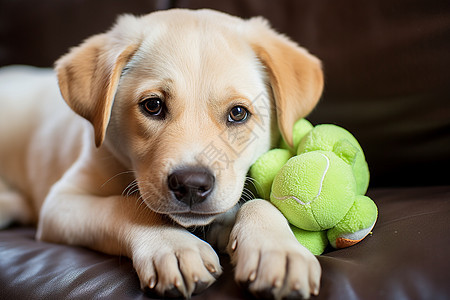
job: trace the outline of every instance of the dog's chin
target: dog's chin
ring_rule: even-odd
[[[220,214],[198,214],[190,212],[186,213],[173,213],[168,215],[173,221],[180,225],[184,227],[205,226],[209,224],[215,220]]]

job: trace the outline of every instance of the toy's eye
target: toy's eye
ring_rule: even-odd
[[[164,113],[164,103],[161,98],[156,97],[152,97],[144,100],[140,103],[140,105],[143,111],[147,114],[153,116],[162,116]]]
[[[234,106],[230,111],[228,117],[228,121],[232,123],[241,123],[245,122],[248,118],[250,114],[248,110],[245,107],[241,106]]]

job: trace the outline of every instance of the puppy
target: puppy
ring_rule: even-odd
[[[171,10],[152,13],[143,17],[121,16],[110,31],[91,37],[56,62],[56,76],[50,71],[25,68],[7,68],[1,71],[0,166],[0,224],[3,228],[13,221],[37,224],[37,240],[85,246],[106,253],[131,257],[143,289],[149,289],[162,296],[188,297],[210,286],[221,273],[218,256],[211,245],[227,249],[235,268],[235,280],[247,285],[253,293],[277,298],[299,296],[307,297],[318,293],[321,271],[317,259],[296,241],[283,215],[267,201],[256,199],[239,205],[249,167],[279,139],[279,131],[291,146],[293,122],[308,114],[318,101],[323,88],[323,77],[319,60],[287,38],[277,33],[261,17],[244,20],[211,10]],[[185,228],[210,224],[210,244],[193,235]]]

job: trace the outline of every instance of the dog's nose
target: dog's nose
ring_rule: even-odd
[[[190,206],[194,204],[203,202],[214,188],[214,183],[215,179],[211,172],[205,169],[197,169],[187,168],[174,171],[168,178],[168,186],[178,200]]]

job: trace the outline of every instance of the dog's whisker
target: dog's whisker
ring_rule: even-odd
[[[144,193],[146,194],[141,194],[136,200],[137,205],[138,203],[138,208],[140,208],[143,203],[144,205],[146,201],[145,196],[149,193]]]
[[[245,183],[254,187],[255,190],[257,190],[257,189],[262,187],[261,183],[260,183],[255,179],[251,177],[247,176],[246,175],[246,179]]]
[[[128,196],[128,197],[134,194],[140,193],[138,192],[140,191],[138,187],[135,187],[135,188],[129,191],[126,196]]]
[[[135,184],[135,180],[133,181],[126,186],[122,193],[122,196],[129,196],[129,191],[134,188]]]
[[[247,197],[251,198],[255,196],[254,195],[250,190],[244,190],[243,193],[244,196]]]
[[[135,179],[126,187],[122,193],[123,196],[130,196],[135,193],[139,191],[139,187],[138,184],[137,179]]]
[[[145,207],[146,206],[146,202],[144,198],[140,197],[140,202],[138,208],[141,208],[143,205]]]
[[[247,176],[245,178],[246,181],[254,181],[255,179],[253,177]]]
[[[246,175],[245,182],[245,183],[250,185],[250,184],[254,186],[255,187],[256,187],[255,184],[259,184],[257,180],[251,177],[247,176]]]
[[[131,173],[136,173],[136,172],[132,170],[127,170],[129,171],[124,171],[119,173],[115,175],[110,178],[99,187],[102,188],[111,181],[117,177],[123,175]]]
[[[241,200],[245,202],[256,198],[252,192],[248,191],[243,191],[242,195],[241,196]]]

